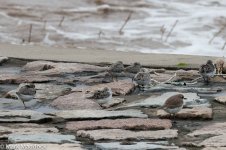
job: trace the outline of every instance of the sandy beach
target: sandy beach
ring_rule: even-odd
[[[209,59],[215,60],[217,57],[201,56],[184,55],[164,54],[148,54],[144,53],[134,52],[126,53],[128,52],[110,51],[103,50],[87,49],[65,48],[50,47],[46,46],[20,45],[14,45],[2,43],[0,45],[0,55],[15,58],[19,58],[31,60],[46,60],[61,61],[72,62],[95,63],[113,63],[119,60],[123,61],[126,64],[130,64],[136,61],[140,63],[145,66],[160,67],[174,67],[181,63],[189,64],[185,67],[197,68],[200,64],[204,63]]]

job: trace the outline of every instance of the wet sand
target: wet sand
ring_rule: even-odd
[[[123,61],[125,65],[126,64],[130,64],[136,61],[140,63],[145,66],[158,67],[180,67],[179,64],[183,63],[187,64],[184,68],[199,68],[200,64],[205,63],[208,59],[215,60],[217,57],[201,56],[184,55],[162,54],[149,54],[134,52],[128,52],[130,53],[125,52],[101,50],[93,49],[87,49],[67,48],[51,47],[43,46],[21,45],[14,45],[2,43],[0,45],[0,56],[5,56],[15,58],[21,58],[31,60],[47,60],[58,61],[73,62],[96,63],[113,63],[119,60]]]

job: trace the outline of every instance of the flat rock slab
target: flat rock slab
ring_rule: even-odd
[[[62,75],[66,73],[71,73],[79,75],[84,75],[96,73],[105,71],[108,69],[105,67],[101,67],[92,65],[76,63],[56,63],[48,61],[34,61],[26,64],[23,68],[24,71],[28,72],[32,72],[38,74],[51,76],[56,75]]]
[[[218,123],[214,123],[203,127],[197,130],[193,131],[194,132],[187,134],[190,136],[194,136],[198,137],[196,136],[209,135],[219,135],[226,134],[226,122],[220,122]]]
[[[14,123],[19,122],[25,122],[23,123],[30,122],[40,122],[51,121],[53,117],[51,116],[46,115],[40,112],[38,112],[30,110],[0,110],[0,122]]]
[[[54,81],[58,78],[52,77],[48,77],[40,75],[32,74],[1,74],[0,77],[0,83],[7,84],[18,84],[26,82],[29,83],[43,83],[53,81]]]
[[[147,118],[148,116],[139,110],[134,110],[130,109],[132,110],[113,111],[99,110],[68,110],[55,112],[50,114],[69,120],[74,120],[89,119],[93,119],[116,118]]]
[[[12,110],[16,110],[21,109],[19,110],[24,110],[24,106],[21,100],[12,99],[6,98],[0,98],[0,110],[10,110],[8,109]],[[31,100],[28,102],[26,102],[26,106],[29,108],[35,105],[37,102],[34,98],[33,100]]]
[[[35,98],[39,100],[51,100],[56,98],[62,95],[64,95],[70,92],[71,91],[71,87],[67,85],[59,85],[48,83],[44,84],[35,84],[36,93]],[[16,92],[19,88],[20,87],[26,84],[22,83],[21,83],[17,89],[13,90],[10,91],[6,94],[8,98],[14,97],[12,98],[18,98],[14,95],[16,95]]]
[[[200,77],[200,75],[197,70],[191,70],[187,71],[183,70],[177,70],[176,72],[177,76],[176,76],[175,80],[185,81],[186,80],[193,80],[199,77]]]
[[[223,104],[226,104],[226,96],[218,96],[220,97],[216,97],[215,100],[216,101]]]
[[[74,143],[58,144],[44,144],[36,143],[38,144],[34,143],[24,143],[20,144],[10,144],[6,145],[6,149],[12,149],[16,148],[16,150],[26,150],[30,149],[37,150],[85,150],[82,146],[82,145],[78,143]],[[24,148],[26,147],[27,149]]]
[[[185,148],[180,148],[177,146],[171,146],[163,144],[160,142],[154,142],[156,143],[148,142],[135,142],[130,144],[126,144],[124,145],[119,142],[112,142],[110,143],[95,143],[96,147],[100,149],[114,150],[118,149],[116,150],[147,150],[145,149],[152,150],[160,149],[163,150],[185,150]]]
[[[75,136],[73,135],[63,135],[56,133],[25,133],[21,134],[17,133],[12,133],[14,134],[10,134],[8,137],[9,142],[16,143],[28,143],[32,142],[45,143],[60,143],[58,144],[65,143],[75,143],[78,141],[75,141]]]
[[[83,93],[81,92],[75,92],[68,95],[62,96],[61,96],[54,100],[51,104],[51,106],[55,107],[62,110],[77,110],[88,109],[97,110],[102,109],[100,105],[96,102],[90,99],[86,99]]]
[[[123,98],[118,98],[112,97],[112,99],[106,103],[105,104],[101,104],[101,107],[107,109],[105,108],[109,108],[115,106],[116,106],[125,102],[127,101]]]
[[[172,126],[171,121],[167,119],[146,119],[134,118],[130,118],[128,119],[117,119],[113,120],[107,119],[103,120],[91,121],[81,121],[67,122],[66,125],[66,129],[68,130],[75,131],[75,132],[79,130],[86,130],[105,129],[115,129],[140,130],[153,130],[170,129]]]
[[[57,128],[53,127],[49,127],[42,125],[30,123],[24,123],[20,124],[16,123],[18,124],[8,124],[4,126],[0,126],[0,138],[8,138],[9,135],[15,133],[21,133],[19,134],[28,133],[57,133],[59,130]]]
[[[201,98],[195,93],[186,93],[172,92],[168,92],[158,96],[152,96],[146,99],[135,102],[130,103],[122,107],[150,107],[154,108],[162,106],[168,98],[174,95],[178,94],[182,94],[188,99],[184,100],[184,107],[189,107],[206,106],[210,106],[210,104],[207,100],[203,99],[199,99]]]
[[[202,107],[193,107],[195,108],[187,109],[183,109],[175,115],[176,118],[185,119],[192,119],[190,118],[197,119],[212,119],[213,115],[213,113],[212,108]],[[161,118],[170,118],[170,114],[169,114],[163,110],[162,111],[161,109],[157,111],[157,116],[159,116]]]
[[[226,139],[225,141],[226,137],[226,134],[222,134],[224,135],[215,136],[208,138],[200,143],[199,142],[199,146],[211,147],[215,147],[217,150],[219,146],[220,147],[226,147]]]
[[[71,87],[67,85],[63,85],[47,84],[35,84],[35,87],[37,90],[35,97],[36,98],[40,100],[42,99],[47,100],[51,100],[56,98],[62,95],[68,94],[71,90]]]
[[[177,130],[171,130],[171,129],[152,131],[134,131],[118,129],[101,129],[99,130],[89,130],[87,131],[83,130],[77,131],[77,136],[80,137],[84,138],[88,138],[95,141],[102,140],[124,140],[128,139],[139,140],[159,140],[176,138],[178,135]]]
[[[126,95],[132,92],[135,88],[135,84],[129,81],[119,80],[120,81],[103,84],[100,84],[92,86],[90,86],[83,90],[88,91],[93,91],[93,90],[105,87],[107,87],[111,88],[112,92],[114,96],[121,95]],[[81,89],[76,87],[77,88],[72,89],[72,91],[81,91]]]

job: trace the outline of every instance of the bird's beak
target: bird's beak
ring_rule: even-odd
[[[183,99],[188,99],[184,97]]]

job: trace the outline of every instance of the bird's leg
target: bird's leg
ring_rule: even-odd
[[[25,109],[27,108],[23,100],[16,94],[16,97],[21,101],[22,101],[23,104]]]

